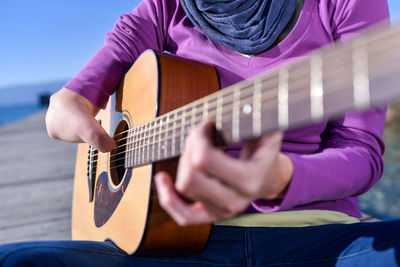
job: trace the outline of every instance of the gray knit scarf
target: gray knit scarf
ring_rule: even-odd
[[[296,9],[297,0],[181,0],[181,4],[184,10],[191,21],[197,28],[210,38],[219,43],[231,49],[244,54],[257,54],[266,50],[273,45],[291,19]]]

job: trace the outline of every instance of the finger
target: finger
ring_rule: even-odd
[[[176,188],[179,193],[191,199],[205,204],[210,212],[214,214],[218,217],[222,216],[223,218],[232,217],[246,209],[250,202],[250,200],[224,184],[215,179],[208,176],[202,172],[194,170],[192,170],[185,178],[177,179]],[[187,172],[184,168],[181,172]]]
[[[75,143],[85,142],[95,147],[103,152],[110,151],[115,144],[111,137],[103,130],[94,117],[98,110],[99,109],[81,95],[64,88],[51,96],[49,108],[46,115],[46,125],[49,136],[53,138]]]
[[[172,218],[179,225],[184,226],[200,224],[209,223],[213,222],[216,220],[214,216],[208,212],[200,202],[191,203],[187,203],[181,199],[175,191],[171,178],[164,172],[162,172],[157,174],[155,178],[159,202],[161,206]]]
[[[87,125],[86,127],[82,127],[83,129],[81,132],[81,137],[84,142],[89,144],[93,146],[100,151],[104,153],[105,152],[110,152],[115,146],[116,148],[116,143],[114,139],[109,135],[108,134],[94,118],[90,117],[88,117],[85,124]]]
[[[186,141],[186,151],[182,154],[185,158],[185,164],[186,164],[193,168],[201,170],[213,177],[230,177],[232,178],[245,173],[238,160],[231,157],[221,150],[213,146],[212,141],[212,136],[213,124],[209,122],[205,122],[200,124],[191,132]]]
[[[260,138],[252,140],[251,140],[245,143],[242,148],[240,155],[241,160],[242,159],[246,159],[246,160],[250,158],[259,145],[260,141]]]
[[[203,128],[199,127],[193,134],[193,139],[197,141],[189,144],[189,148],[191,157],[191,165],[200,170],[204,171],[208,176],[218,178],[218,180],[247,198],[253,198],[259,194],[259,188],[263,181],[256,178],[267,173],[275,161],[279,152],[282,135],[281,131],[262,138],[259,141],[252,144],[254,148],[250,148],[255,152],[249,160],[237,159],[228,156],[221,151],[213,147],[203,139],[209,138],[207,130],[203,125]]]
[[[257,143],[257,146],[251,147],[253,148],[250,147],[250,151],[248,151],[249,155],[248,156],[254,159],[265,159],[266,155],[269,156],[267,155],[273,156],[280,151],[281,144],[283,136],[283,133],[280,131],[276,131],[259,139]],[[252,148],[253,150],[252,152],[251,150]]]

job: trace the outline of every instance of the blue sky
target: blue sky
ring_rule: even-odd
[[[111,29],[114,23],[121,14],[131,11],[140,1],[136,0],[32,0],[0,0],[0,87],[17,84],[36,83],[70,78],[81,69],[95,51],[102,45],[105,33]]]
[[[0,88],[5,86],[63,80],[70,78],[81,69],[91,56],[102,44],[105,32],[109,31],[120,15],[132,10],[141,0],[118,0],[114,1],[104,0],[0,0]],[[396,17],[400,12],[400,0],[388,0],[392,16]]]

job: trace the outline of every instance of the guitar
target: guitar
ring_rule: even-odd
[[[87,144],[79,144],[75,174],[72,217],[72,239],[77,240],[111,240],[129,254],[153,255],[168,255],[200,252],[206,244],[211,225],[180,227],[163,211],[159,205],[151,176],[162,169],[175,178],[179,155],[184,149],[184,140],[190,129],[206,118],[215,122],[215,127],[227,145],[258,137],[278,129],[285,130],[338,117],[350,110],[361,110],[390,101],[400,96],[400,27],[386,30],[374,32],[352,42],[332,48],[324,48],[312,53],[304,60],[238,83],[220,91],[218,77],[214,67],[165,54],[158,54],[150,50],[146,51],[139,57],[121,82],[120,87],[105,109],[98,114],[97,118],[105,130],[114,136],[118,147],[110,153],[101,153]],[[294,86],[297,81],[294,76],[302,74],[301,86]]]

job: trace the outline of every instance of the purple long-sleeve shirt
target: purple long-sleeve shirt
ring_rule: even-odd
[[[389,14],[386,0],[306,0],[297,24],[286,38],[272,49],[252,57],[245,57],[211,40],[194,27],[180,6],[179,0],[144,0],[130,13],[122,15],[111,32],[107,33],[105,43],[87,64],[65,87],[82,95],[99,107],[104,107],[122,77],[141,53],[145,50],[167,51],[180,56],[216,66],[219,73],[222,88],[275,67],[284,62],[301,57],[312,50],[331,43],[336,40],[344,40],[355,35],[362,29],[370,25],[388,18]],[[357,196],[367,191],[380,178],[383,168],[382,156],[384,149],[382,134],[385,116],[385,108],[375,108],[363,113],[348,112],[342,119],[322,123],[286,132],[281,150],[290,157],[294,166],[294,174],[284,199],[279,201],[258,200],[252,203],[252,209],[261,212],[315,209],[338,211],[354,216],[360,216]]]

